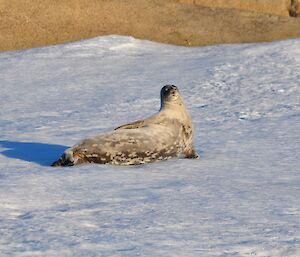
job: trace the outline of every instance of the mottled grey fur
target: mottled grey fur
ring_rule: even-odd
[[[71,166],[77,164],[90,163],[129,165],[148,163],[160,160],[164,160],[182,155],[187,158],[199,158],[195,150],[193,144],[193,128],[190,116],[188,114],[177,88],[172,85],[167,85],[162,88],[161,93],[161,108],[158,113],[146,119],[123,125],[118,127],[113,132],[102,133],[90,138],[85,139],[71,148],[66,150],[60,159],[52,164],[52,166]]]

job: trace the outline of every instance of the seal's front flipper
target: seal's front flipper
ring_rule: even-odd
[[[200,156],[199,155],[194,148],[190,148],[184,151],[184,157],[190,159],[200,159]]]
[[[122,125],[114,129],[114,130],[123,129],[129,129],[140,128],[145,126],[145,124],[144,120],[141,120],[137,121],[130,123]]]

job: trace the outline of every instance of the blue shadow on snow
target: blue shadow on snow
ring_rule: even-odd
[[[49,144],[29,142],[24,142],[4,141],[0,141],[0,147],[9,148],[1,152],[1,154],[7,157],[21,160],[29,162],[33,162],[43,166],[48,166],[50,165],[61,156],[64,151],[69,147],[61,145]]]

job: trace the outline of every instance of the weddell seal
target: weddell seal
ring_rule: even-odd
[[[83,140],[74,146],[66,150],[59,160],[55,161],[51,166],[71,166],[86,163],[115,164],[118,165],[131,165],[155,162],[159,160],[164,160],[182,155],[186,158],[198,158],[198,155],[193,145],[193,128],[191,119],[186,109],[181,96],[176,86],[172,85],[166,85],[161,90],[161,107],[158,113],[145,119],[119,126],[113,132],[101,133],[89,138]]]

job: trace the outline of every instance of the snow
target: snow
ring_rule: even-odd
[[[118,36],[107,36],[68,44],[20,51],[0,53],[0,127],[0,256],[227,256],[287,256],[300,257],[300,39],[269,43],[213,46],[189,48],[161,44]],[[82,138],[113,129],[118,125],[146,117],[159,110],[159,89],[166,84],[177,84],[195,124],[195,145],[201,156],[200,160],[174,159],[153,164],[129,167],[102,165],[90,165],[66,168],[53,168],[49,166],[66,148],[76,143]]]

